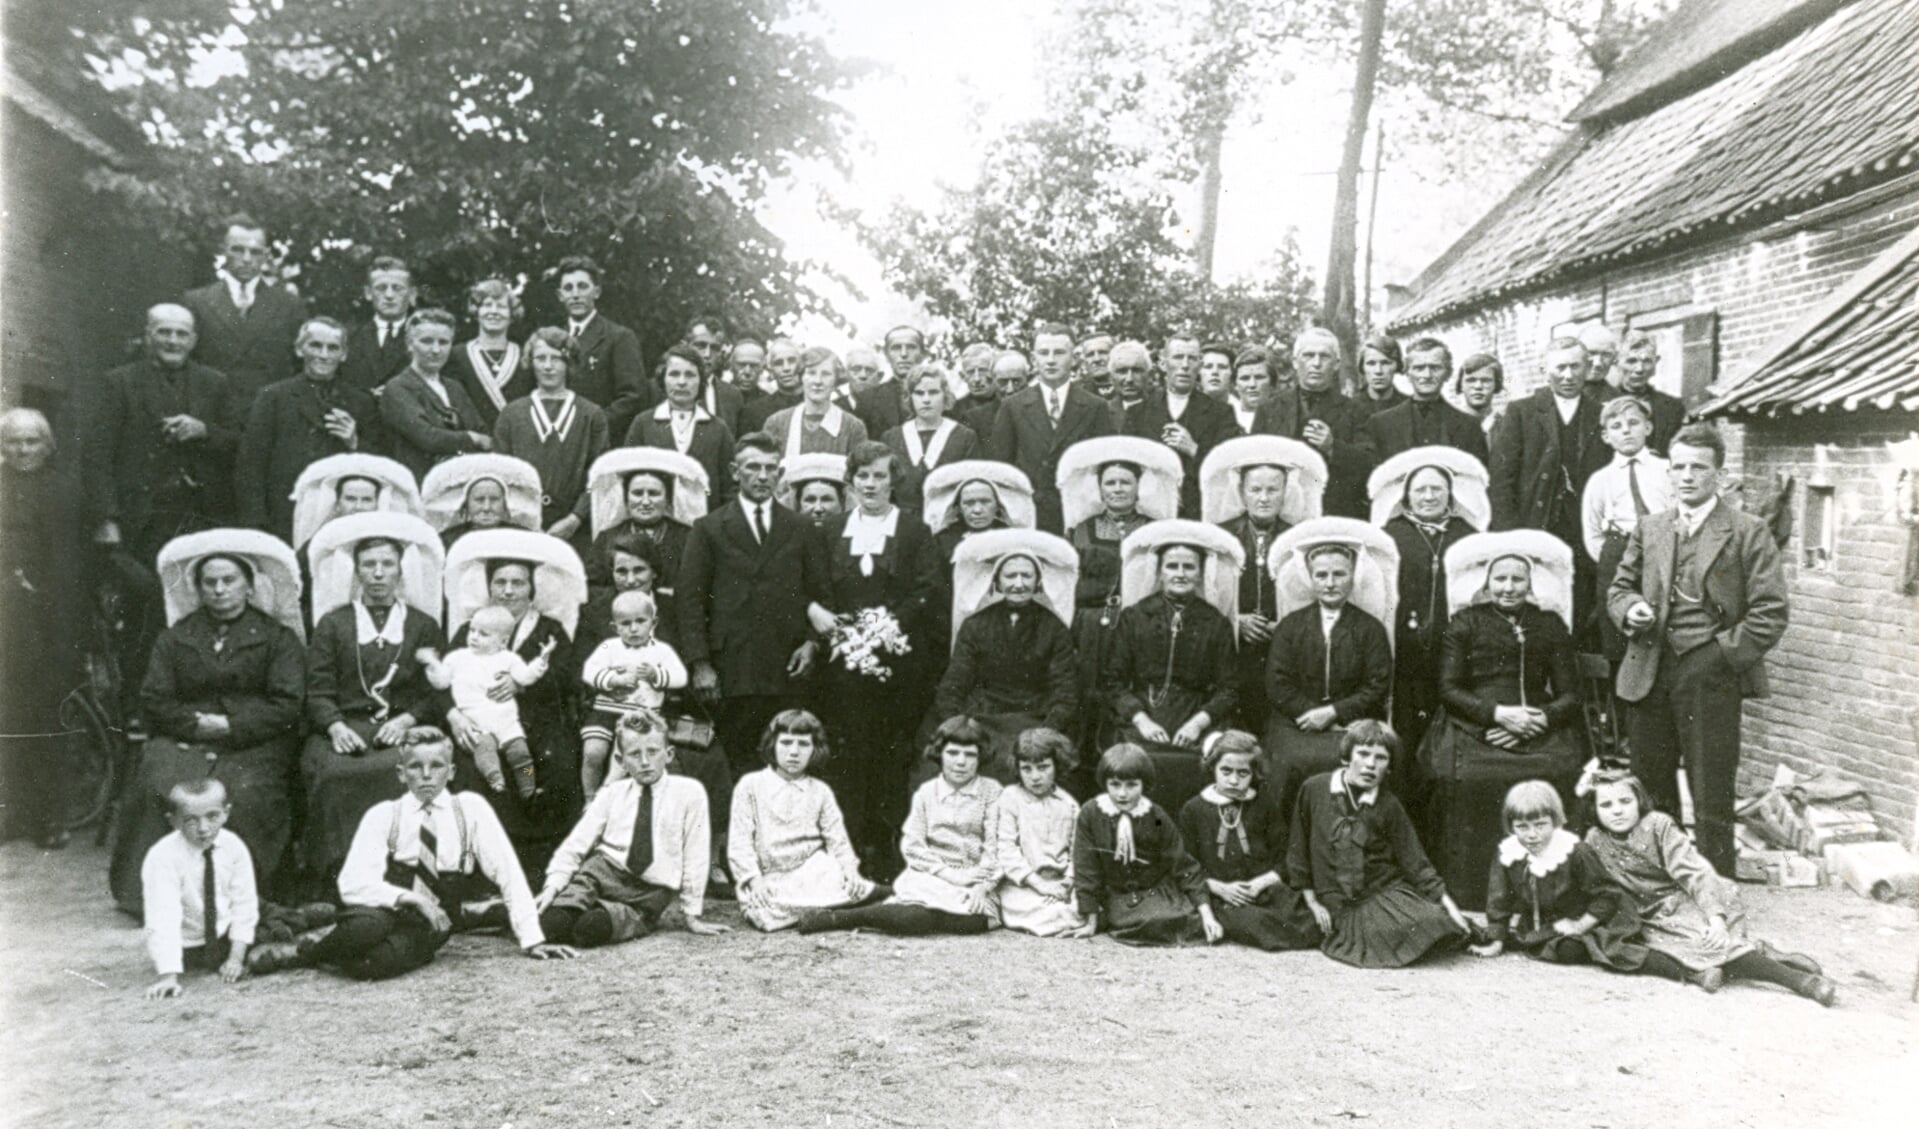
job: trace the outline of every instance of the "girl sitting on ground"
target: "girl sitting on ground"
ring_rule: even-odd
[[[1595,963],[1620,972],[1637,972],[1645,964],[1646,948],[1636,940],[1641,926],[1635,906],[1592,848],[1565,829],[1565,811],[1557,791],[1544,780],[1528,780],[1514,785],[1504,798],[1502,818],[1509,835],[1500,842],[1488,879],[1487,942],[1470,947],[1476,956],[1496,957],[1509,946],[1554,963]]]
[[[1708,993],[1718,991],[1729,977],[1775,983],[1830,1008],[1836,1001],[1836,986],[1809,956],[1776,952],[1767,942],[1749,939],[1736,888],[1716,871],[1669,815],[1652,809],[1644,785],[1630,773],[1601,772],[1591,794],[1596,823],[1584,839],[1631,898],[1640,919],[1648,952],[1643,966],[1646,971],[1697,985]]]
[[[1325,937],[1321,950],[1331,958],[1360,968],[1406,967],[1435,950],[1455,946],[1472,931],[1424,851],[1399,799],[1381,787],[1393,758],[1401,754],[1399,739],[1388,724],[1365,718],[1350,724],[1340,741],[1341,768],[1309,778],[1299,789],[1285,874],[1288,884],[1302,893]]]
[[[1070,934],[1084,925],[1074,907],[1072,888],[1073,829],[1079,805],[1057,784],[1060,773],[1072,771],[1077,761],[1072,742],[1057,730],[1037,726],[1018,734],[1013,750],[1020,782],[1001,791],[997,816],[997,862],[1003,876],[998,891],[1002,922],[1007,928],[1047,937]]]
[[[1114,939],[1131,944],[1184,944],[1203,939],[1208,945],[1221,939],[1224,933],[1208,899],[1201,871],[1184,846],[1173,817],[1143,794],[1156,775],[1153,760],[1142,747],[1124,742],[1105,750],[1095,774],[1103,793],[1083,805],[1076,820],[1073,852],[1075,897],[1085,922],[1076,936],[1092,937],[1103,924]]]
[[[935,731],[925,755],[940,764],[940,774],[915,791],[899,847],[906,866],[894,883],[893,896],[878,905],[802,912],[800,933],[867,928],[898,935],[979,934],[999,925],[996,806],[1003,788],[997,781],[979,774],[980,757],[991,739],[983,727],[964,715],[945,720]]]
[[[760,743],[761,758],[769,767],[741,778],[732,797],[728,854],[742,913],[753,926],[769,933],[796,925],[802,909],[850,906],[891,892],[862,877],[840,810],[831,788],[810,774],[810,769],[828,755],[825,729],[811,712],[794,709],[781,712],[770,722]]]
[[[1270,951],[1317,948],[1322,938],[1314,917],[1299,894],[1287,887],[1280,877],[1288,844],[1288,822],[1273,792],[1265,786],[1260,743],[1250,733],[1227,729],[1209,741],[1201,765],[1213,782],[1181,808],[1178,823],[1183,839],[1200,866],[1213,909],[1226,939]]]

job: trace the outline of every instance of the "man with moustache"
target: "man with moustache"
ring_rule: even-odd
[[[315,317],[303,324],[294,346],[302,366],[300,374],[268,386],[256,399],[239,442],[234,474],[237,518],[241,524],[266,531],[292,544],[292,487],[306,467],[323,457],[370,448],[368,438],[378,425],[378,407],[370,392],[344,383],[347,330],[333,318]]]
[[[765,367],[774,382],[773,390],[749,401],[743,406],[740,422],[743,432],[762,431],[768,418],[785,409],[798,406],[803,398],[801,387],[801,353],[797,343],[787,338],[774,338],[765,350]]]

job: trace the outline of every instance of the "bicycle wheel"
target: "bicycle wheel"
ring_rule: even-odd
[[[85,828],[101,818],[110,804],[116,784],[117,739],[107,723],[105,715],[84,687],[70,693],[61,703],[60,713],[66,770],[61,785],[66,828],[71,831]]]

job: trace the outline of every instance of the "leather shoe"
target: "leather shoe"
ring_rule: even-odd
[[[1836,982],[1823,976],[1813,975],[1799,988],[1799,994],[1828,1008],[1835,1006],[1837,1001],[1836,992]]]
[[[1709,994],[1716,993],[1725,985],[1725,975],[1723,969],[1715,966],[1704,970],[1692,973],[1688,980]]]

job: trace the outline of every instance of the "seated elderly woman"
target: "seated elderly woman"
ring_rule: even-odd
[[[74,516],[80,511],[79,478],[57,453],[52,429],[43,414],[27,407],[0,411],[0,578],[0,625],[4,625],[8,644],[0,649],[0,733],[0,801],[0,839],[29,836],[47,849],[66,845],[65,754],[61,704],[82,676],[86,578],[75,563],[83,559],[83,534]]]
[[[1021,529],[986,532],[961,544],[957,561],[952,615],[958,624],[950,660],[935,694],[932,716],[936,724],[959,715],[971,716],[988,733],[992,747],[982,750],[980,770],[1007,785],[1019,781],[1012,747],[1021,732],[1039,725],[1064,732],[1077,714],[1077,674],[1068,620],[1077,576],[1077,556],[1062,538],[1036,530]]]
[[[587,594],[585,570],[577,554],[559,538],[529,530],[494,530],[470,534],[448,555],[443,576],[452,648],[466,646],[472,613],[488,605],[506,609],[514,623],[507,646],[525,662],[547,652],[548,673],[528,687],[503,677],[489,695],[493,700],[516,702],[540,793],[531,802],[511,793],[489,795],[508,834],[528,864],[537,867],[571,827],[583,804],[580,781],[580,655],[573,642]],[[483,739],[483,729],[456,707],[446,713],[447,727],[457,746],[455,787],[484,787],[472,755]]]
[[[306,785],[304,859],[309,878],[327,884],[345,858],[361,817],[376,803],[398,797],[404,790],[397,772],[404,736],[418,724],[434,724],[446,711],[445,697],[431,686],[415,654],[423,648],[445,650],[440,621],[441,543],[430,525],[403,514],[363,513],[337,519],[319,529],[309,550],[314,572],[313,609],[316,621],[307,652],[306,713],[309,733],[299,766]]]
[[[169,627],[156,641],[141,691],[142,710],[152,733],[142,749],[137,782],[121,812],[111,876],[116,904],[137,915],[141,906],[140,868],[147,850],[170,831],[168,795],[177,784],[210,777],[223,783],[232,811],[227,827],[247,845],[262,898],[282,894],[282,871],[292,830],[294,769],[300,746],[300,714],[305,685],[299,575],[291,549],[275,537],[255,530],[215,529],[174,539],[163,548],[158,558]]]
[[[835,524],[834,519],[846,510],[846,457],[830,453],[812,453],[793,457],[782,462],[776,496],[778,502],[808,518],[816,527],[825,528]]]
[[[541,529],[542,487],[537,469],[523,459],[497,454],[474,454],[455,457],[433,467],[421,482],[421,498],[427,522],[440,533],[444,548],[449,548],[469,531],[510,527],[533,530]]]
[[[1389,537],[1371,525],[1348,518],[1324,517],[1302,523],[1277,539],[1269,559],[1280,617],[1268,648],[1265,695],[1270,705],[1265,732],[1272,786],[1284,810],[1290,811],[1299,787],[1306,778],[1339,767],[1341,733],[1358,719],[1386,720],[1392,673],[1390,625],[1394,618],[1397,554]]]
[[[355,513],[379,511],[425,517],[425,510],[418,485],[411,472],[398,462],[380,456],[355,452],[327,456],[306,466],[291,489],[293,547],[296,554],[306,547],[320,527],[333,519]]]
[[[1244,564],[1238,543],[1216,526],[1176,519],[1151,523],[1130,535],[1122,545],[1121,605],[1103,678],[1114,702],[1102,746],[1128,741],[1144,748],[1155,764],[1155,780],[1149,787],[1149,798],[1174,813],[1206,784],[1201,764],[1201,741],[1209,731],[1224,727],[1235,705],[1236,687],[1232,625],[1236,611],[1239,570]]]
[[[1100,681],[1120,608],[1121,568],[1120,547],[1125,538],[1151,521],[1176,518],[1183,470],[1176,452],[1154,440],[1125,436],[1111,436],[1077,442],[1061,457],[1057,478],[1067,536],[1079,557],[1079,577],[1075,595],[1074,636],[1079,668],[1080,723],[1068,733],[1076,736],[1085,761],[1096,761],[1111,699]]]
[[[700,463],[687,455],[651,447],[626,447],[607,452],[594,463],[590,475],[592,549],[586,555],[587,580],[596,592],[611,585],[609,547],[613,537],[630,534],[651,542],[657,547],[656,594],[670,600],[691,525],[708,512],[710,478]]]
[[[942,567],[940,573],[944,587],[932,604],[942,637],[949,637],[953,626],[946,621],[951,611],[955,561],[959,546],[968,539],[994,529],[1033,529],[1036,517],[1032,486],[1024,473],[1009,464],[988,460],[968,460],[937,467],[924,477],[917,508],[933,535],[934,552]],[[936,678],[943,667],[943,656],[934,656],[932,675]]]
[[[1449,618],[1444,554],[1464,537],[1487,528],[1490,518],[1487,469],[1473,455],[1449,446],[1426,446],[1404,451],[1382,462],[1369,479],[1373,523],[1391,537],[1399,553],[1397,622],[1394,626],[1395,662],[1392,713],[1393,726],[1409,753],[1393,761],[1390,784],[1412,813],[1420,811],[1415,755],[1440,707],[1438,688],[1439,651]]]
[[[1447,552],[1451,619],[1442,643],[1439,682],[1445,717],[1430,726],[1419,755],[1427,789],[1422,836],[1449,888],[1466,908],[1482,907],[1492,857],[1502,834],[1501,807],[1506,790],[1522,780],[1539,779],[1554,785],[1568,806],[1586,754],[1580,732],[1575,659],[1570,631],[1572,550],[1543,530],[1517,530],[1468,536]]]
[[[1275,597],[1274,581],[1266,563],[1275,540],[1292,526],[1319,516],[1326,478],[1325,461],[1311,447],[1299,441],[1270,435],[1251,435],[1226,440],[1210,451],[1200,468],[1202,520],[1221,526],[1238,540],[1250,565],[1241,572],[1237,625],[1239,702],[1237,725],[1251,733],[1261,734],[1266,726],[1266,659],[1272,634],[1280,616]]]

